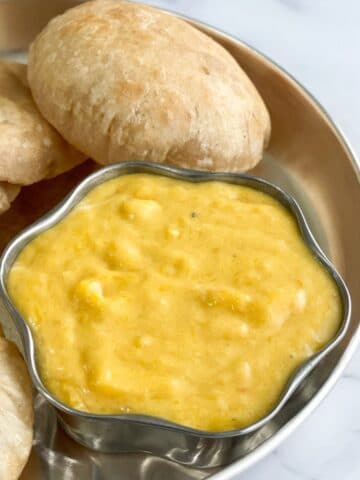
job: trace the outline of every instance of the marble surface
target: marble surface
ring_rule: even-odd
[[[265,0],[154,0],[149,3],[171,9],[209,23],[234,35],[260,50],[281,65],[299,80],[311,93],[315,95],[341,128],[357,153],[360,154],[360,96],[358,91],[360,83],[360,26],[360,0]],[[240,477],[248,480],[358,480],[360,476],[360,352],[358,352],[342,377],[325,401],[282,446]]]

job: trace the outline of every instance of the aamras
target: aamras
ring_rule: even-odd
[[[294,218],[278,201],[266,194],[248,187],[216,182],[194,184],[150,174],[131,174],[107,181],[90,192],[62,221],[33,240],[25,247],[11,268],[7,288],[13,301],[33,332],[41,375],[46,386],[56,398],[75,409],[102,414],[140,413],[157,416],[184,425],[210,431],[232,430],[249,425],[264,416],[276,403],[290,376],[298,366],[324,346],[338,331],[342,314],[342,308],[336,284],[303,241]]]

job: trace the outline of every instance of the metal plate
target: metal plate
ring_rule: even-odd
[[[75,444],[57,426],[53,411],[40,398],[36,398],[36,422],[34,447],[29,462],[22,475],[21,480],[64,479],[68,480],[95,479],[153,480],[163,479],[182,480],[206,478],[213,475],[212,480],[228,480],[243,471],[273,449],[302,422],[329,392],[350,358],[359,339],[360,307],[360,289],[358,273],[360,269],[360,224],[357,220],[360,206],[359,167],[351,151],[332,122],[311,96],[275,64],[244,44],[208,26],[189,20],[196,26],[221,42],[235,57],[253,80],[266,102],[271,114],[273,130],[271,143],[266,157],[254,173],[276,183],[294,196],[301,206],[320,245],[343,276],[352,294],[353,314],[348,334],[326,361],[317,368],[298,392],[272,421],[250,437],[247,448],[239,449],[238,458],[233,464],[219,471],[189,469],[148,455],[107,455],[92,452]],[[18,231],[52,206],[94,167],[88,163],[57,179],[26,188],[21,193],[10,211],[0,217],[0,248]],[[47,19],[76,2],[68,0],[45,1],[37,0],[11,0],[0,3],[0,51],[24,48]]]

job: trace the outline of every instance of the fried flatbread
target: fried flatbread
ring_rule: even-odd
[[[270,118],[263,101],[253,84],[237,62],[220,44],[179,18],[148,6],[126,1],[102,0],[82,4],[53,19],[35,40],[29,52],[28,79],[35,100],[42,113],[67,141],[101,164],[130,160],[146,160],[208,170],[242,171],[251,168],[260,160],[270,135]]]
[[[33,415],[32,392],[31,384],[25,363],[14,344],[0,337],[0,478],[5,480],[14,480],[18,478],[26,463],[31,449],[33,433]]]
[[[0,182],[0,214],[4,212],[10,208],[11,203],[16,197],[19,193],[21,188],[17,185],[13,185],[5,182]]]
[[[0,60],[0,181],[21,185],[28,185],[46,178],[52,177],[72,168],[84,160],[85,156],[69,145],[60,135],[41,115],[33,100],[26,78],[26,65],[8,61]]]

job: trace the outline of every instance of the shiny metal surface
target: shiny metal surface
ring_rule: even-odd
[[[296,201],[282,190],[269,182],[259,178],[238,173],[210,173],[177,168],[146,162],[123,162],[100,169],[88,177],[58,206],[16,237],[5,250],[0,260],[0,297],[5,307],[0,318],[5,334],[17,343],[25,358],[36,390],[53,405],[64,428],[72,437],[82,444],[92,449],[108,453],[131,452],[147,452],[182,464],[203,468],[216,467],[230,462],[234,458],[233,454],[234,444],[247,444],[249,435],[265,425],[276,415],[308,375],[342,340],[349,324],[351,309],[350,297],[344,282],[319,248]],[[223,432],[208,432],[186,427],[160,418],[134,414],[122,415],[98,415],[77,411],[62,403],[48,391],[40,376],[35,352],[36,346],[30,330],[9,297],[7,290],[7,278],[14,262],[25,246],[40,234],[52,227],[67,216],[78,203],[95,187],[111,179],[127,174],[148,173],[182,180],[193,183],[219,181],[250,187],[270,195],[280,201],[295,217],[304,240],[312,251],[315,257],[329,272],[336,284],[342,301],[343,313],[342,323],[336,335],[324,348],[300,365],[289,380],[278,402],[270,412],[258,421],[242,429]],[[13,330],[13,324],[16,328],[15,336]]]
[[[247,445],[234,445],[234,464],[222,469],[194,469],[148,455],[108,455],[90,451],[72,441],[57,427],[52,409],[46,402],[36,401],[35,443],[30,460],[22,475],[22,480],[64,479],[68,480],[96,478],[107,479],[155,480],[162,479],[185,480],[212,476],[214,480],[231,480],[279,445],[319,404],[332,387],[342,372],[359,342],[360,302],[359,272],[360,268],[360,222],[357,222],[360,202],[359,166],[350,148],[331,120],[312,97],[282,69],[247,45],[211,27],[187,19],[223,44],[246,70],[265,100],[271,113],[273,130],[272,140],[266,156],[254,173],[276,183],[294,196],[302,208],[318,243],[343,276],[352,295],[353,311],[348,330],[344,338],[324,362],[320,363],[272,421],[248,437]],[[8,52],[26,46],[40,27],[37,19],[45,10],[48,19],[70,3],[66,0],[47,2],[43,0],[3,0],[0,4],[0,21],[2,26],[0,37],[0,55],[25,58],[24,52]],[[74,178],[81,178],[81,168],[60,180],[46,182],[47,190],[41,184],[25,189],[11,211],[0,217],[0,246],[5,244],[12,236],[56,203],[74,185]]]

